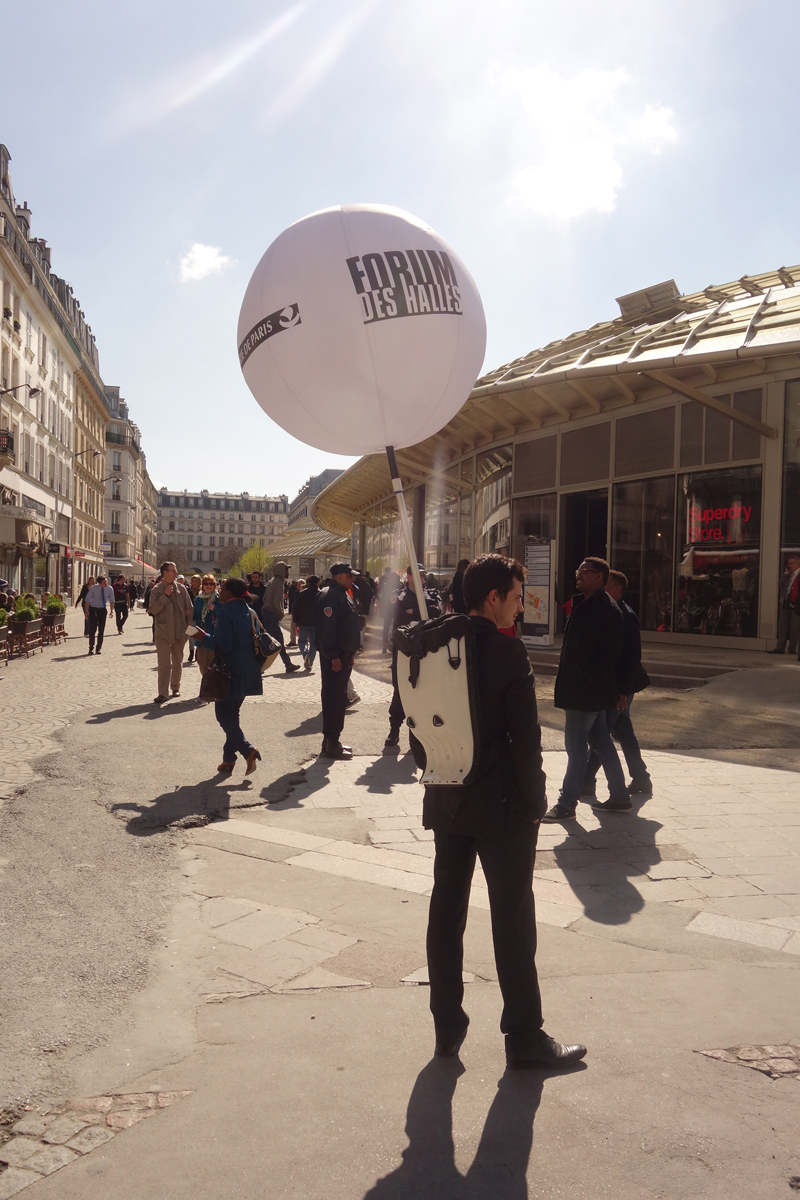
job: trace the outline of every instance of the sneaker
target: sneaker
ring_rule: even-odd
[[[347,705],[348,707],[360,701],[361,697],[358,693],[355,693],[352,698],[347,698]]]
[[[632,804],[630,798],[616,801],[610,799],[604,802],[594,801],[591,806],[594,811],[607,812],[628,812],[632,810]]]
[[[576,819],[576,813],[565,808],[558,803],[549,809],[541,819],[542,823],[557,823]]]
[[[303,656],[303,665],[305,670],[308,671],[311,669],[310,664],[309,657],[307,654]]]
[[[651,779],[649,777],[640,781],[633,781],[627,788],[629,795],[637,795],[652,796],[653,792]]]

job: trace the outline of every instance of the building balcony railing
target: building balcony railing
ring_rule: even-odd
[[[140,446],[138,441],[132,435],[106,431],[105,438],[107,444],[112,444],[125,446],[134,449],[138,454],[140,451]]]
[[[0,467],[2,467],[13,464],[15,460],[15,455],[14,434],[9,430],[3,428],[0,432]]]

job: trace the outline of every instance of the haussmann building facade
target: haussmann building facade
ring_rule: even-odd
[[[639,615],[645,641],[771,649],[776,635],[779,580],[790,552],[800,550],[800,267],[783,268],[683,296],[672,281],[619,299],[620,316],[542,348],[480,378],[460,413],[434,437],[398,454],[419,559],[443,582],[452,576],[457,560],[488,551],[514,556],[528,567],[523,633],[550,642],[562,631],[576,568],[585,555],[600,555],[629,577],[627,599]],[[377,575],[387,566],[405,567],[388,469],[383,455],[362,457],[314,501],[314,521],[332,533],[352,536],[353,554],[361,567]]]

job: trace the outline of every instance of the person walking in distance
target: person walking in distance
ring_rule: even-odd
[[[299,579],[288,584],[286,591],[286,605],[290,614],[296,597],[303,581]],[[290,618],[290,632],[289,646],[293,648],[297,644],[295,623]],[[287,580],[288,578],[288,567],[287,569]]]
[[[630,711],[634,696],[649,686],[650,681],[642,664],[641,638],[639,622],[634,610],[622,599],[628,584],[627,577],[621,572],[610,570],[605,589],[617,605],[623,616],[623,647],[615,672],[618,699],[616,704],[606,709],[602,717],[598,717],[589,735],[591,749],[588,758],[585,783],[581,793],[582,797],[591,799],[593,808],[600,811],[631,811],[631,794],[652,795],[652,784],[631,722]],[[596,800],[596,778],[601,765],[602,750],[599,746],[597,730],[600,726],[600,743],[613,733],[622,748],[632,781],[624,793],[620,790],[619,777],[615,770],[608,777],[610,799],[602,803]],[[610,749],[619,763],[612,743]]]
[[[416,594],[412,570],[409,564],[406,573],[406,584],[398,593],[395,600],[392,621],[392,634],[399,626],[417,623],[421,618],[418,599]],[[393,649],[392,664],[392,675],[393,693],[389,709],[390,729],[384,743],[385,748],[398,747],[400,729],[405,716],[397,685],[397,656]],[[441,604],[438,591],[423,587],[429,620],[441,616]],[[419,565],[420,577],[424,579],[424,567]]]
[[[193,607],[195,602],[201,594],[202,588],[202,576],[199,574],[193,574],[190,580],[188,589],[191,603]],[[196,645],[195,639],[189,637],[188,642],[188,657],[185,665],[190,665],[194,660]]]
[[[219,650],[232,679],[229,699],[215,702],[215,716],[225,735],[223,758],[217,769],[222,773],[230,773],[235,769],[237,753],[246,760],[246,775],[252,774],[261,758],[260,752],[245,737],[240,724],[240,710],[246,696],[264,694],[260,664],[255,652],[254,632],[255,618],[244,597],[248,586],[244,579],[228,578],[222,582],[218,602],[206,612],[206,624],[204,630],[197,630],[201,649],[212,654]]]
[[[322,756],[337,759],[352,758],[352,748],[341,744],[340,736],[344,726],[347,703],[347,686],[352,669],[355,653],[359,645],[359,621],[356,606],[348,591],[352,584],[353,572],[349,563],[336,563],[331,568],[331,583],[319,592],[314,608],[316,640],[321,666],[321,693],[323,728]]]
[[[452,611],[456,613],[466,613],[467,610],[463,596],[463,575],[469,564],[469,559],[461,559],[457,564],[456,572],[451,583],[449,593],[449,601]]]
[[[127,591],[129,603],[129,611],[134,611],[139,592],[133,577],[131,577],[128,586]]]
[[[783,654],[788,646],[790,654],[797,650],[800,659],[800,650],[798,634],[800,633],[800,557],[792,554],[788,560],[782,577],[779,583],[779,601],[777,643],[771,654]]]
[[[307,578],[305,588],[296,596],[292,613],[292,619],[298,630],[298,643],[306,673],[312,670],[316,654],[316,638],[314,620],[314,611],[319,592],[319,578],[315,575],[311,575]]]
[[[162,704],[167,698],[171,686],[172,697],[179,697],[182,671],[182,657],[186,636],[186,627],[192,616],[192,604],[187,588],[176,580],[177,570],[174,562],[164,562],[161,567],[161,581],[152,588],[149,601],[149,611],[154,620],[154,636],[157,654],[158,670],[158,693],[153,703]]]
[[[280,654],[286,673],[292,673],[299,670],[299,666],[292,662],[285,649],[283,632],[281,621],[284,615],[284,583],[288,569],[287,563],[279,562],[272,567],[272,577],[266,586],[260,614],[260,618],[265,630],[281,645]]]
[[[85,602],[89,590],[95,583],[94,577],[89,577],[84,583],[81,588],[75,604],[76,608],[80,606],[84,614],[84,636],[89,637],[89,621]]]
[[[113,585],[114,599],[114,612],[116,620],[117,634],[121,635],[128,616],[129,605],[128,589],[126,583],[125,575],[119,575],[115,580]]]
[[[488,888],[495,959],[503,1006],[500,1028],[504,1036],[508,1068],[564,1067],[584,1057],[584,1045],[561,1045],[544,1032],[541,998],[535,961],[537,934],[532,880],[540,820],[547,806],[533,672],[524,645],[518,639],[501,636],[498,629],[510,627],[522,608],[524,569],[518,561],[487,553],[470,564],[463,577],[464,594],[474,635],[475,692],[479,700],[477,777],[467,786],[425,786],[422,824],[435,832],[434,884],[430,903],[427,939],[430,1003],[435,1029],[435,1054],[454,1057],[466,1036],[469,1018],[463,1007],[463,941],[476,858],[480,859]],[[422,750],[415,738],[415,753]]]
[[[89,587],[86,597],[84,611],[89,623],[89,647],[88,654],[92,655],[95,651],[95,639],[97,640],[96,651],[97,656],[101,653],[107,616],[106,605],[109,613],[113,613],[115,600],[113,590],[107,583],[106,575],[100,575],[95,584]]]
[[[565,628],[554,694],[555,707],[565,709],[565,745],[568,763],[557,803],[541,818],[548,823],[575,819],[577,804],[586,779],[589,733],[598,717],[607,709],[615,706],[619,698],[615,673],[622,649],[624,625],[622,613],[604,587],[610,574],[606,560],[587,556],[576,571],[577,592]],[[607,751],[610,745],[624,789],[624,779],[617,756],[606,731],[606,741],[597,745],[604,768],[613,775],[615,765]]]

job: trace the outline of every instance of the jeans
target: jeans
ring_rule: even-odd
[[[607,713],[612,710],[605,710],[599,713],[589,733],[589,742],[590,748],[585,775],[585,780],[589,778],[588,759],[593,754],[597,756],[604,769],[609,789],[609,797],[612,802],[628,802],[628,795],[625,779],[616,749],[612,741],[607,720]]]
[[[303,626],[298,626],[299,635],[298,640],[299,649],[302,657],[308,657],[309,666],[313,666],[316,655],[315,632],[315,626],[311,625],[305,625]]]
[[[332,660],[320,653],[321,671],[321,696],[323,723],[323,735],[326,740],[338,741],[344,727],[347,702],[347,684],[352,670],[353,655],[341,655],[341,670],[333,671]]]
[[[558,802],[561,807],[571,812],[575,811],[585,781],[589,739],[589,733],[598,716],[598,712],[588,712],[566,709],[565,714],[565,746],[568,757],[567,769],[563,780]]]
[[[476,838],[435,832],[434,888],[431,897],[427,938],[427,955],[430,984],[430,1006],[438,1032],[458,1034],[468,1026],[468,1018],[463,1008],[463,939],[467,918],[471,883],[477,855],[481,862],[488,887],[495,961],[504,1004],[500,1029],[507,1037],[507,1048],[522,1051],[539,1037],[542,1024],[542,1008],[535,961],[537,938],[532,880],[539,825],[517,818],[500,838]]]
[[[285,666],[291,666],[291,660],[284,647],[284,637],[280,619],[276,613],[262,610],[260,619],[265,631],[278,641],[280,645],[280,656]]]
[[[606,710],[605,714],[608,733],[613,734],[621,746],[632,781],[637,784],[648,783],[650,779],[630,718],[630,711],[635,693],[627,697],[627,709],[621,710],[615,708]],[[600,758],[593,747],[589,754],[586,773],[586,783],[593,783],[601,765]]]
[[[94,649],[95,643],[95,634],[97,637],[97,650],[99,653],[102,647],[107,615],[107,611],[105,607],[101,608],[89,606],[89,633],[90,651]]]
[[[235,762],[237,751],[246,759],[254,748],[246,738],[240,726],[240,709],[243,702],[243,698],[231,699],[215,702],[215,715],[226,736],[223,752],[223,761],[227,763]]]

